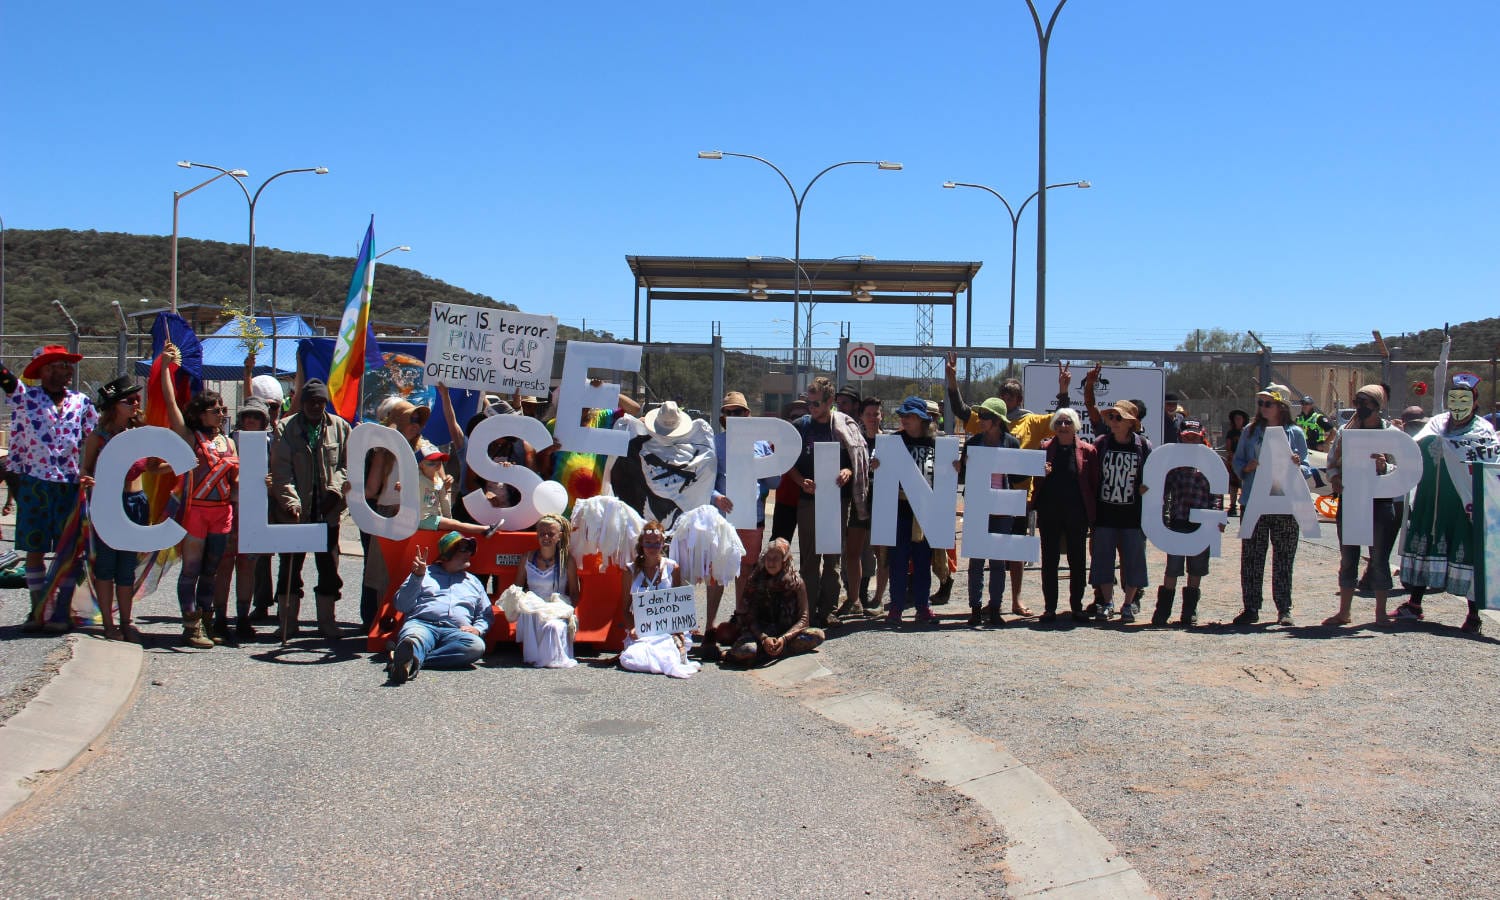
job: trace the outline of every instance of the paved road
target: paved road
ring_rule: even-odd
[[[311,639],[286,652],[269,643],[239,650],[186,651],[173,646],[172,600],[162,592],[142,603],[141,627],[164,638],[150,650],[138,701],[94,759],[0,826],[0,881],[9,896],[74,896],[91,890],[126,895],[473,894],[629,896],[778,895],[967,896],[1003,893],[998,835],[962,799],[906,774],[907,758],[819,719],[747,676],[711,668],[687,682],[625,673],[600,664],[559,671],[519,668],[514,652],[489,658],[477,672],[425,672],[404,687],[386,687],[381,665],[344,641],[345,654],[327,654]],[[344,566],[352,585],[357,560]]]

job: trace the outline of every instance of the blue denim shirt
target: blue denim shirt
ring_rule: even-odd
[[[1264,438],[1264,428],[1247,428],[1241,436],[1232,461],[1234,471],[1242,481],[1241,497],[1249,497],[1256,472],[1245,472],[1245,467],[1250,461],[1258,459]],[[1301,428],[1295,425],[1284,425],[1283,428],[1286,433],[1291,449],[1300,459],[1299,467],[1304,477],[1310,477],[1314,472],[1308,460],[1308,451],[1305,435]]]
[[[409,575],[398,590],[395,599],[396,608],[407,617],[418,619],[428,623],[456,627],[473,626],[482,634],[486,633],[491,623],[493,614],[492,604],[480,580],[468,571],[451,574],[443,570],[440,563],[429,565],[424,575]]]

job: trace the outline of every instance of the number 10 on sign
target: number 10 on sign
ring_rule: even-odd
[[[875,348],[873,344],[863,343],[852,343],[848,345],[845,362],[848,373],[853,377],[862,378],[868,377],[874,373],[876,362]]]

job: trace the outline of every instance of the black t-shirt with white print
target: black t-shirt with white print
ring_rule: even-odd
[[[1133,434],[1131,442],[1121,443],[1115,441],[1112,434],[1107,433],[1094,440],[1102,468],[1095,525],[1116,528],[1139,528],[1141,524],[1142,499],[1139,489],[1145,461],[1150,452],[1150,444],[1143,435]]]

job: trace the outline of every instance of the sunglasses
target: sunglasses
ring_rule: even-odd
[[[1276,401],[1263,399],[1257,401],[1257,407],[1262,408],[1267,408],[1279,405]]]
[[[132,405],[140,405],[141,399],[139,395],[131,395],[119,401],[125,403]]]
[[[1105,421],[1113,422],[1122,420],[1122,416],[1116,412],[1106,412],[1101,415]]]
[[[728,417],[745,417],[750,415],[748,410],[737,408],[731,408],[727,409],[721,409],[721,415]]]
[[[827,405],[827,401],[820,399],[815,399],[809,398],[804,401],[811,408],[819,408]]]

